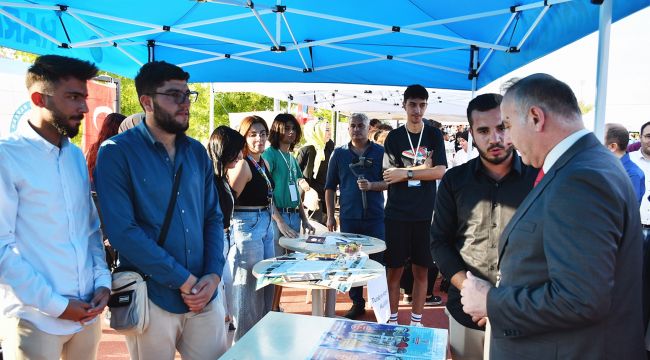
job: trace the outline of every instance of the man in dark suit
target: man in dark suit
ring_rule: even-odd
[[[508,135],[521,153],[524,162],[540,169],[539,182],[522,203],[502,234],[499,246],[499,274],[496,288],[469,273],[461,291],[464,311],[481,324],[487,317],[491,326],[491,359],[644,359],[641,296],[642,244],[639,213],[633,189],[621,165],[584,126],[575,96],[567,85],[546,74],[535,74],[520,80],[507,91],[501,106],[502,115]]]

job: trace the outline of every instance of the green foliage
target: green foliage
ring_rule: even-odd
[[[233,112],[264,111],[273,109],[273,99],[259,94],[247,92],[238,92],[234,93],[215,93],[214,120],[214,126],[229,125],[228,113]],[[209,84],[198,83],[189,84],[191,89],[200,93],[197,102],[193,103],[190,109],[190,127],[187,132],[189,136],[205,143],[209,137],[210,89]],[[120,96],[121,106],[120,112],[126,116],[143,111],[139,103],[135,87],[134,80],[114,74],[108,75],[121,80],[121,92]],[[214,88],[219,88],[217,84]]]
[[[587,104],[582,101],[579,101],[578,104],[582,114],[586,114],[593,110],[594,106],[593,104]]]

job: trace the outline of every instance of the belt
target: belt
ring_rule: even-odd
[[[650,229],[650,225],[642,224],[642,228],[645,229]]]
[[[236,208],[235,207],[234,212],[255,212],[253,213],[265,212],[269,210],[269,207],[264,207],[262,208],[239,208],[241,209]]]
[[[284,213],[298,213],[299,211],[299,209],[297,208],[278,208],[278,211]]]

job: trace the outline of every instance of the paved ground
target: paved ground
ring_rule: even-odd
[[[122,336],[106,326],[104,326],[102,340],[100,344],[98,360],[129,360],[127,348]],[[284,312],[311,315],[311,303],[306,303],[306,291],[302,290],[285,288],[282,295],[281,306]],[[448,329],[448,320],[444,312],[444,305],[439,306],[425,307],[422,322],[424,326]],[[341,316],[350,308],[351,303],[347,294],[337,294],[336,315]],[[410,306],[404,302],[400,302],[399,313],[399,322],[407,325],[410,321]],[[368,321],[376,321],[374,314],[370,308],[368,308],[366,314],[359,320]],[[444,301],[446,301],[446,294],[437,292],[436,295],[441,295]],[[177,353],[176,359],[181,359]],[[437,283],[435,289],[439,289]]]

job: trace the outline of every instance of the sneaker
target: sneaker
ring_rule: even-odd
[[[419,327],[423,327],[422,323],[421,322],[417,322],[411,321],[410,326]]]
[[[412,301],[413,299],[411,294],[404,294],[403,301],[408,304],[412,304]]]
[[[351,308],[349,310],[344,316],[346,318],[354,320],[358,318],[366,313],[365,306],[365,305],[366,304],[362,305],[353,304]]]
[[[386,323],[389,325],[399,325],[397,321],[392,321],[390,320]]]
[[[428,296],[425,300],[425,305],[430,306],[441,305],[442,303],[442,299],[440,296],[432,295],[430,296]]]

